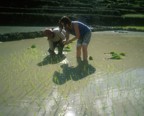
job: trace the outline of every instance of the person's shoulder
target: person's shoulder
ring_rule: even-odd
[[[78,21],[73,21],[73,24],[79,24],[86,25],[82,22]]]
[[[79,21],[72,21],[72,23],[79,23]]]
[[[59,27],[55,27],[57,28],[53,28],[54,33],[55,32],[60,31]]]
[[[59,28],[59,27],[55,28],[53,30],[54,33],[59,34],[61,32]]]

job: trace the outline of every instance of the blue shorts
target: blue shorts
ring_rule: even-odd
[[[87,32],[86,34],[77,40],[77,47],[83,45],[88,45],[90,41],[91,37],[91,32]]]

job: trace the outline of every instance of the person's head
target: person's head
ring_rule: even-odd
[[[51,29],[47,29],[47,27],[44,31],[44,36],[46,36],[50,38],[52,38],[54,35],[53,31]]]
[[[60,29],[66,28],[64,29],[69,30],[71,26],[71,20],[68,18],[70,17],[64,16],[59,20],[59,25]]]

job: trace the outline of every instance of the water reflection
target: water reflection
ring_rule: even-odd
[[[76,112],[71,111],[67,111],[64,116],[76,116],[75,113]]]
[[[53,82],[59,85],[61,85],[65,83],[66,81],[71,80],[77,81],[83,78],[88,76],[89,75],[93,74],[96,70],[92,65],[88,64],[88,65],[85,69],[83,66],[79,65],[75,66],[77,67],[69,66],[67,65],[69,64],[63,64],[62,66],[61,64],[62,72],[55,71],[53,77]]]

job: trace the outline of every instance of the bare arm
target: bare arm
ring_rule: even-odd
[[[78,24],[74,24],[74,29],[76,36],[77,40],[78,39],[80,38],[80,34]]]
[[[66,40],[63,41],[63,44],[68,44],[69,42],[69,32],[66,31],[66,36],[65,34]]]
[[[68,44],[76,40],[77,38],[78,37],[74,37],[68,41],[67,44]]]
[[[69,32],[66,32],[66,41],[69,41]]]
[[[74,29],[76,36],[67,41],[66,44],[68,44],[74,41],[75,40],[80,38],[80,34],[78,24],[74,24]]]

